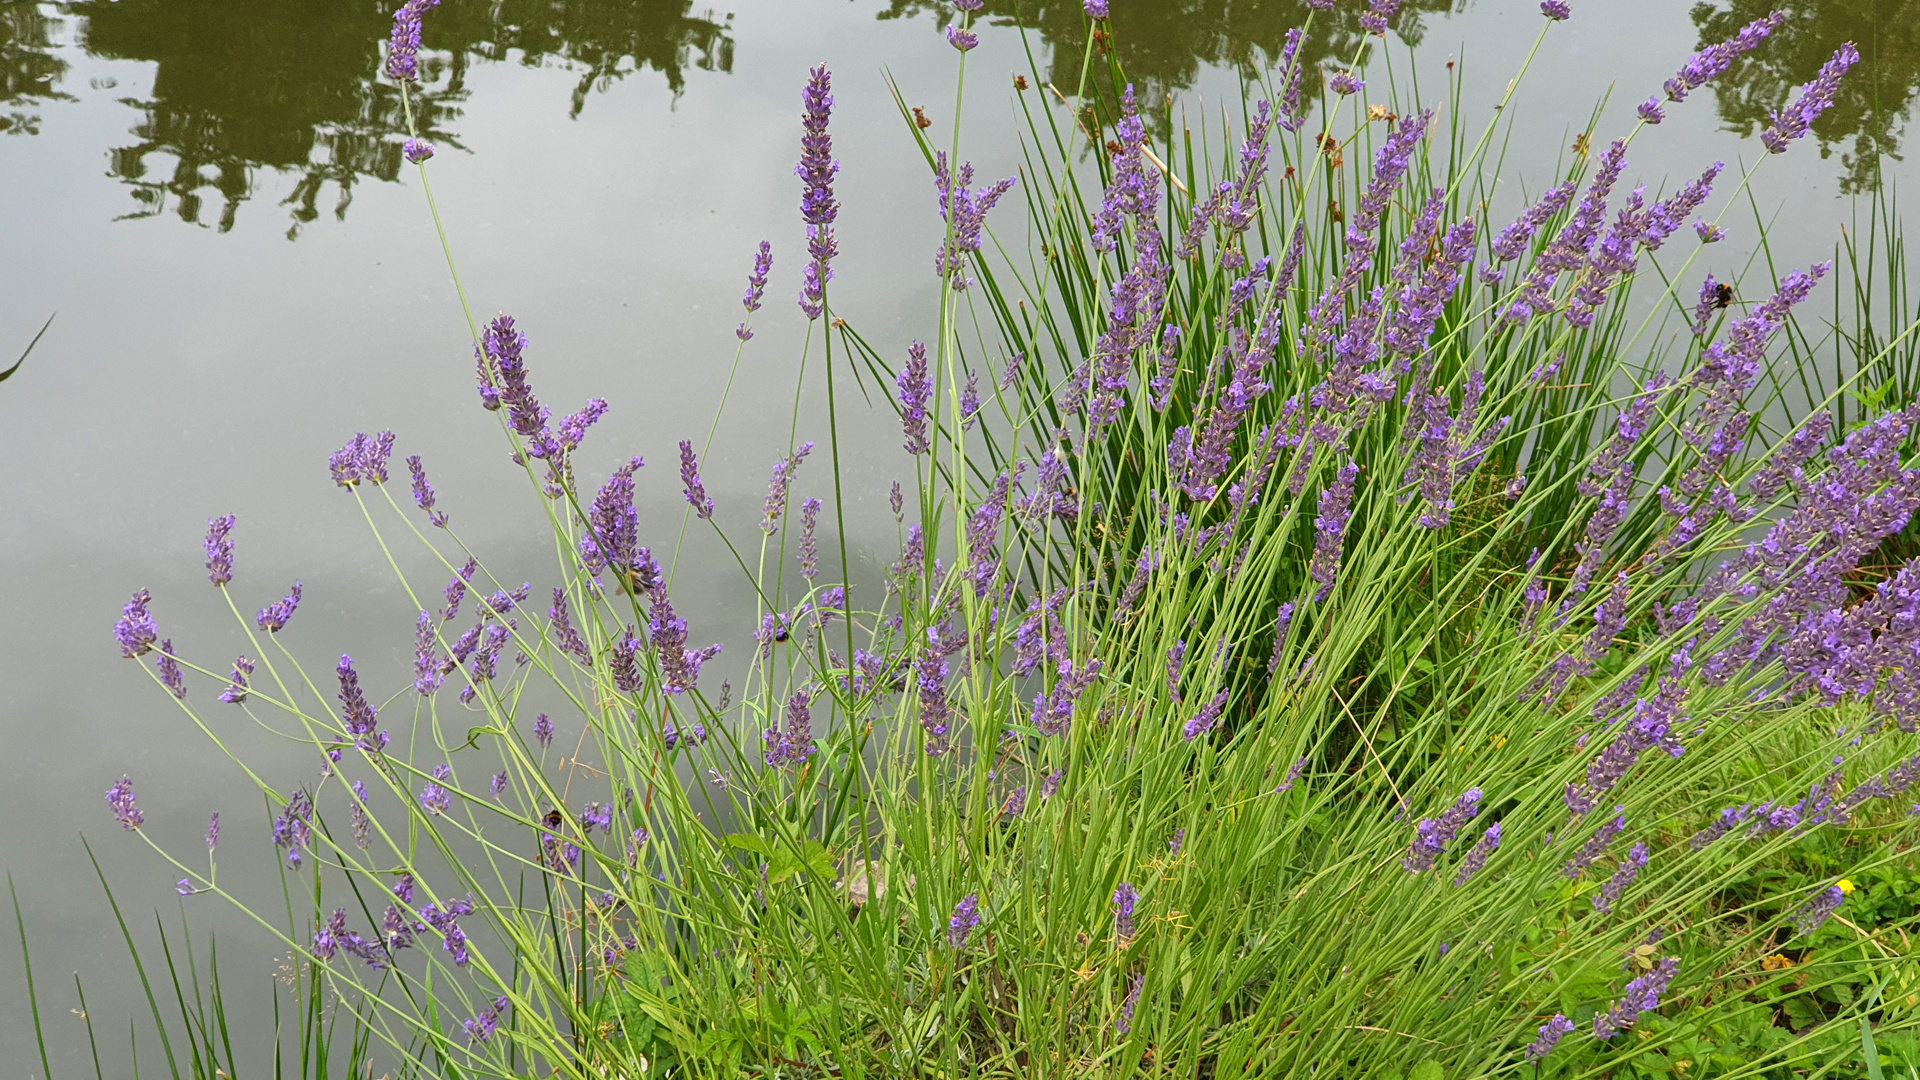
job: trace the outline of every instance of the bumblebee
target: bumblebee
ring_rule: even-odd
[[[1713,310],[1725,309],[1730,306],[1734,299],[1734,293],[1730,285],[1719,283],[1716,287],[1711,306]]]
[[[545,817],[545,824],[550,828],[558,828],[564,823],[565,819],[564,814],[559,809],[555,808],[548,811]]]

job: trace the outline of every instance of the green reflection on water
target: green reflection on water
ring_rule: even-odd
[[[1787,16],[1786,24],[1760,48],[1714,82],[1720,116],[1730,129],[1748,135],[1769,124],[1771,112],[1797,96],[1797,87],[1812,79],[1843,42],[1854,41],[1863,58],[1842,81],[1836,101],[1812,126],[1824,159],[1840,149],[1841,191],[1852,194],[1877,188],[1881,155],[1899,160],[1899,136],[1904,130],[1907,110],[1920,86],[1920,0],[1734,0],[1727,8],[1701,2],[1690,12],[1702,45],[1729,37],[1749,22],[1777,9]]]
[[[379,77],[381,49],[394,0],[78,0],[60,5],[0,0],[0,134],[31,134],[42,128],[44,102],[70,99],[68,50],[154,65],[151,95],[122,100],[139,114],[129,143],[109,150],[109,171],[133,193],[132,218],[167,214],[225,232],[257,189],[261,168],[296,178],[286,199],[290,238],[318,217],[330,191],[332,214],[343,219],[359,180],[398,178],[404,129],[397,90]],[[637,71],[657,71],[677,97],[690,70],[732,71],[734,18],[694,7],[695,0],[454,0],[427,19],[420,114],[429,138],[443,149],[456,149],[470,66],[479,61],[566,68],[577,76],[565,110],[577,118],[592,94]],[[1920,76],[1920,0],[1721,0],[1692,9],[1701,45],[1718,40],[1776,5],[1789,15],[1785,29],[1713,84],[1722,121],[1749,135],[1846,39],[1859,44],[1865,61],[1844,81],[1839,101],[1813,127],[1824,157],[1838,153],[1842,191],[1867,191],[1877,184],[1881,155],[1895,157]],[[1115,5],[1112,45],[1126,74],[1152,96],[1191,86],[1207,65],[1256,70],[1281,52],[1287,30],[1307,21],[1305,0],[1155,0]],[[1079,78],[1085,39],[1081,0],[990,0],[981,19],[1031,29],[1050,80],[1069,91]],[[1304,58],[1311,72],[1348,60],[1362,42],[1356,3],[1319,15]],[[1399,37],[1418,44],[1431,17],[1463,10],[1472,0],[1409,0],[1394,23]],[[952,9],[944,0],[863,0],[879,7],[879,19],[945,19]]]

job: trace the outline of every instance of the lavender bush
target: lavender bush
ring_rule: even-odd
[[[419,454],[396,496],[395,435],[354,433],[327,466],[385,550],[409,535],[444,564],[440,581],[400,580],[417,607],[412,683],[370,692],[352,658],[300,658],[297,581],[282,601],[246,574],[247,522],[211,521],[206,566],[245,639],[235,661],[176,654],[142,588],[114,627],[117,642],[211,735],[231,708],[312,744],[315,773],[261,778],[285,872],[315,901],[310,924],[275,930],[320,971],[313,988],[356,1025],[350,1066],[439,1075],[1396,1075],[1429,1057],[1449,1075],[1603,1071],[1772,1006],[1790,976],[1762,962],[1775,943],[1845,917],[1849,884],[1744,894],[1731,887],[1792,848],[1844,832],[1852,877],[1899,860],[1920,795],[1920,567],[1880,559],[1920,506],[1916,404],[1881,394],[1864,414],[1835,404],[1892,354],[1884,344],[1795,397],[1770,364],[1809,343],[1795,316],[1836,274],[1828,263],[1738,281],[1738,306],[1706,274],[1743,180],[1716,163],[1664,195],[1631,176],[1631,142],[1782,27],[1771,17],[1685,62],[1626,134],[1574,156],[1559,184],[1494,219],[1488,132],[1461,131],[1459,112],[1372,96],[1393,81],[1369,43],[1326,85],[1323,134],[1308,136],[1299,28],[1235,131],[1180,132],[1107,61],[1113,94],[1091,77],[1109,5],[1088,0],[1087,79],[1071,99],[1027,89],[1029,168],[978,188],[956,129],[941,149],[912,121],[947,233],[930,260],[941,302],[905,356],[883,357],[834,314],[834,95],[852,92],[820,66],[800,88],[799,200],[810,243],[787,284],[827,357],[824,446],[795,437],[772,467],[756,551],[720,533],[701,467],[720,425],[677,441],[678,477],[593,455],[592,427],[620,422],[619,404],[593,399],[560,418],[535,392],[542,353],[514,317],[473,318],[476,388],[555,531],[551,579],[517,584],[466,547]],[[901,419],[900,555],[881,576],[849,560],[834,378],[877,373]],[[1886,965],[1881,996],[1834,1003],[1824,1020],[1890,1036],[1917,1023],[1908,939],[1865,929],[1796,974],[1806,995],[1866,965]],[[667,544],[731,549],[759,598],[753,655],[721,657],[714,624],[675,606]],[[1858,56],[1850,46],[1776,115],[1765,148],[1790,152]],[[396,12],[387,73],[407,91],[428,0]],[[735,365],[773,286],[777,252],[751,252]],[[991,44],[973,24],[979,0],[956,0],[949,28],[957,76]],[[209,864],[163,852],[185,893],[226,894]],[[683,521],[642,521],[635,491],[680,486]],[[548,752],[560,726],[577,734],[594,788]],[[107,792],[118,824],[142,834],[135,776]],[[1755,1051],[1743,1068],[1795,1063],[1807,1052],[1791,1040]],[[1012,200],[1025,200],[1032,250],[1010,248]],[[1383,29],[1398,4],[1372,0],[1364,18]],[[1541,33],[1579,14],[1550,0]]]

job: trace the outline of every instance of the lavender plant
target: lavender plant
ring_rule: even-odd
[[[411,684],[382,700],[349,657],[316,679],[297,653],[299,588],[246,619],[245,523],[215,517],[205,544],[209,577],[247,640],[231,665],[178,655],[139,589],[114,637],[215,741],[227,707],[313,746],[315,774],[259,778],[285,873],[315,899],[310,925],[273,930],[317,968],[375,1057],[432,1075],[1127,1075],[1148,1069],[1217,1076],[1391,1075],[1430,1055],[1452,1076],[1596,1070],[1677,1044],[1676,1009],[1707,1025],[1754,1012],[1788,980],[1762,964],[1769,943],[1843,919],[1848,887],[1742,896],[1730,884],[1791,848],[1847,832],[1851,875],[1895,862],[1920,777],[1920,568],[1861,578],[1920,506],[1911,398],[1848,417],[1834,403],[1880,353],[1824,394],[1758,396],[1772,350],[1832,269],[1825,263],[1740,287],[1772,298],[1733,314],[1685,296],[1740,184],[1716,163],[1666,197],[1628,189],[1632,141],[1780,27],[1770,18],[1690,60],[1635,127],[1502,223],[1482,133],[1417,102],[1370,100],[1389,60],[1364,44],[1320,103],[1328,130],[1304,137],[1296,34],[1237,132],[1186,132],[1137,97],[1109,58],[1112,94],[1091,73],[1109,5],[1088,0],[1087,76],[1075,95],[1026,90],[1028,167],[977,190],[956,129],[940,149],[902,112],[928,162],[945,234],[932,260],[939,304],[896,367],[831,308],[836,213],[832,72],[815,67],[800,92],[801,314],[826,355],[828,470],[798,468],[816,444],[796,437],[772,468],[756,560],[720,529],[691,435],[677,442],[685,540],[732,553],[757,599],[758,650],[734,659],[675,607],[667,528],[635,508],[646,461],[617,461],[597,489],[577,477],[619,404],[595,399],[557,422],[535,392],[540,350],[513,317],[470,321],[478,395],[552,526],[556,560],[538,594],[469,548],[413,455],[411,509],[389,484],[396,435],[355,433],[327,465],[384,552],[409,535],[449,574],[439,598],[387,556],[417,611]],[[879,576],[849,559],[833,378],[875,373],[901,420],[900,556]],[[1857,55],[1847,45],[1764,136],[1780,152],[1805,132]],[[1800,973],[1814,988],[1912,949],[1876,928]],[[406,95],[428,0],[397,12],[387,71]],[[1851,999],[1827,1019],[1894,1033],[1920,1011]],[[975,0],[955,0],[955,81],[983,49]],[[185,893],[230,898],[212,870],[162,851]],[[144,837],[145,812],[125,777],[106,796],[119,824]],[[1035,248],[1014,250],[994,228],[1022,197]],[[759,310],[774,264],[763,242],[749,270],[746,312]],[[1641,340],[1677,340],[1677,352],[1634,364]],[[1805,1049],[1787,1042],[1753,1061],[1792,1064]],[[1398,4],[1374,0],[1362,20],[1383,29]],[[1663,282],[1652,304],[1627,295],[1649,275]],[[1541,33],[1577,15],[1547,2]],[[580,748],[548,760],[561,728]]]

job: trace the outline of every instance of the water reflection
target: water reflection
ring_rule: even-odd
[[[0,134],[38,134],[40,116],[31,110],[38,101],[72,99],[57,89],[57,84],[67,71],[67,64],[55,52],[54,41],[62,21],[43,12],[38,4],[27,0],[3,0],[0,4],[0,109]]]
[[[1756,51],[1714,82],[1720,116],[1732,129],[1749,135],[1770,121],[1770,112],[1790,100],[1798,86],[1812,79],[1843,41],[1855,41],[1863,60],[1843,80],[1835,103],[1812,126],[1824,158],[1840,150],[1842,193],[1866,192],[1878,187],[1880,158],[1883,154],[1898,160],[1899,136],[1903,133],[1907,111],[1920,87],[1920,0],[1734,0],[1727,9],[1702,2],[1690,12],[1703,46],[1729,37],[1745,24],[1775,9],[1787,14],[1787,24]]]
[[[132,131],[137,142],[110,151],[110,171],[132,189],[137,206],[129,218],[172,212],[184,221],[229,230],[256,185],[256,169],[273,169],[299,178],[283,203],[291,212],[290,238],[319,215],[322,192],[332,185],[335,218],[345,218],[357,180],[394,180],[399,174],[405,119],[397,88],[377,77],[391,0],[81,0],[64,9],[81,20],[79,35],[91,55],[155,64],[151,99],[124,101],[143,115]],[[516,58],[525,66],[561,66],[581,72],[568,111],[578,117],[591,93],[639,70],[658,71],[677,97],[689,68],[729,71],[733,47],[729,23],[693,10],[693,0],[507,0],[494,4],[443,5],[428,21],[422,56],[423,93],[416,99],[417,116],[429,139],[444,149],[459,147],[456,130],[471,63]]]
[[[1250,74],[1283,51],[1287,30],[1305,25],[1310,10],[1304,0],[1160,0],[1154,3],[1113,4],[1113,41],[1122,70],[1151,97],[1192,86],[1202,65],[1239,66]],[[979,15],[992,24],[1025,26],[1036,31],[1047,48],[1048,79],[1068,93],[1079,78],[1087,32],[1082,0],[989,0]],[[1315,12],[1314,30],[1306,45],[1305,65],[1312,76],[1323,62],[1344,65],[1354,56],[1364,37],[1357,22],[1363,6],[1348,3],[1335,10]],[[1425,16],[1455,11],[1455,0],[1409,0],[1392,23],[1399,37],[1415,45],[1423,38]],[[945,0],[889,0],[881,20],[925,15],[945,20],[953,10]],[[1470,0],[1458,0],[1462,11]]]

